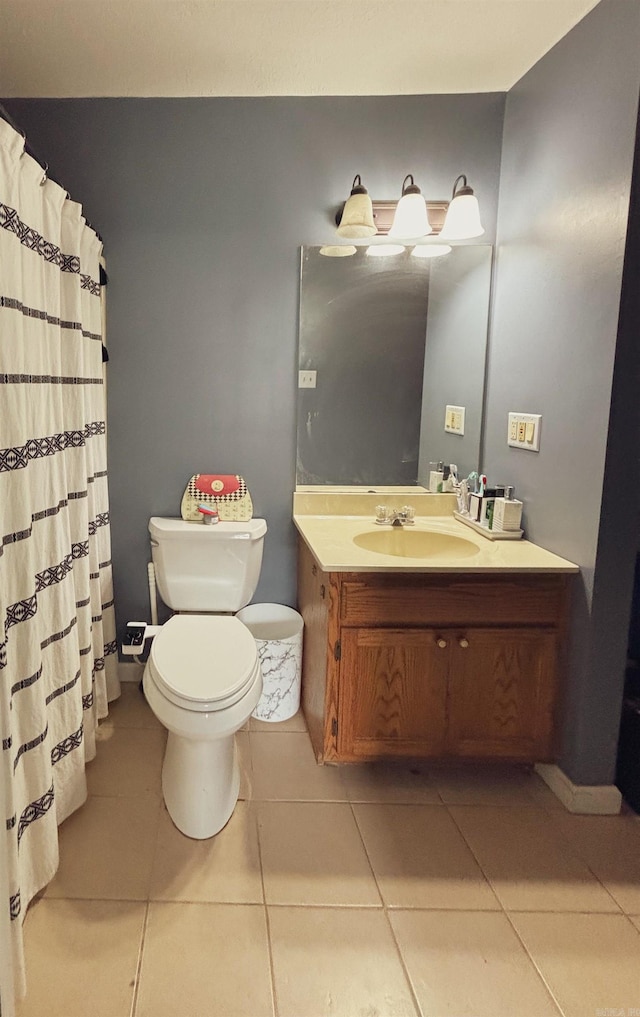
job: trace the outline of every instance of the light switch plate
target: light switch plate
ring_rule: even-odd
[[[449,433],[460,435],[464,435],[465,415],[465,407],[451,405],[447,405],[445,409],[445,417],[444,430]]]
[[[541,415],[518,412],[508,412],[507,442],[509,446],[526,450],[539,452],[540,446]]]
[[[299,373],[298,388],[316,388],[316,376],[317,372],[314,370],[301,370]]]

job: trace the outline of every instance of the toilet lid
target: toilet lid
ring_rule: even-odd
[[[254,678],[258,659],[255,640],[246,626],[234,616],[175,615],[165,623],[152,642],[150,659],[157,682],[169,693],[172,700],[176,697],[196,703],[211,703],[213,709],[240,693]]]

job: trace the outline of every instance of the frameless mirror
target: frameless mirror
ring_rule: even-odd
[[[319,247],[302,247],[299,332],[299,371],[313,373],[314,387],[299,387],[296,485],[381,486],[428,485],[429,461],[456,462],[462,476],[479,467],[492,253],[490,245],[464,245],[439,258],[414,258],[409,247],[396,256],[370,257],[363,245],[350,257],[325,256]],[[464,408],[464,434],[445,432],[446,406]]]

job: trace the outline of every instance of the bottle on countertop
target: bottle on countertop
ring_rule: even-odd
[[[430,493],[441,493],[443,489],[444,473],[444,465],[443,460],[439,462],[433,462],[429,464],[429,489]]]
[[[505,496],[500,498],[495,499],[493,515],[493,529],[497,531],[516,531],[521,529],[521,521],[523,505],[522,501],[517,500],[513,497],[514,489],[511,485],[505,489]]]
[[[481,493],[474,494],[470,496],[470,502],[469,513],[471,518],[482,526],[488,529],[494,529],[494,510],[496,501],[500,498],[503,498],[505,490],[503,485],[497,485],[494,487],[488,487],[486,478],[483,474],[480,479],[480,489]]]
[[[444,471],[444,476],[442,489],[443,493],[458,493],[459,489],[459,481],[456,464],[451,463]]]

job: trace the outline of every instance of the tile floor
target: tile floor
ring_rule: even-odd
[[[242,797],[227,828],[209,842],[189,841],[174,828],[161,802],[160,773],[165,736],[135,685],[127,685],[101,730],[98,757],[89,766],[90,801],[61,827],[61,863],[57,876],[30,909],[25,924],[28,991],[18,1017],[552,1017],[640,1017],[640,819],[631,813],[615,817],[570,816],[536,776],[518,769],[376,764],[353,768],[317,767],[301,716],[278,726],[253,721],[238,735],[243,765]]]

